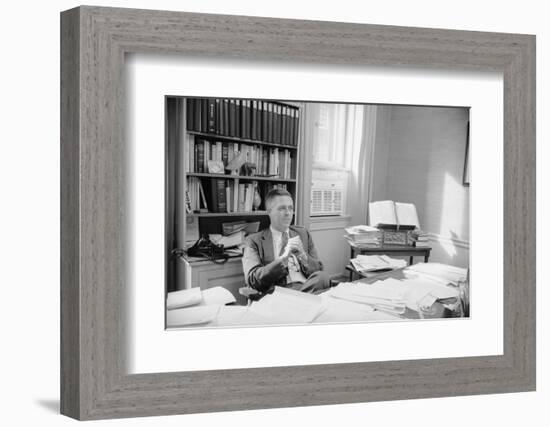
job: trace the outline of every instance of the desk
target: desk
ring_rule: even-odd
[[[411,266],[414,256],[424,256],[424,262],[428,262],[431,249],[431,247],[425,247],[403,246],[396,245],[376,246],[363,246],[350,243],[351,258],[355,258],[356,254],[373,255],[384,255],[382,254],[397,256],[410,256],[409,264]]]
[[[177,290],[193,287],[199,287],[203,290],[217,286],[221,286],[230,291],[236,299],[239,304],[245,305],[247,301],[245,297],[239,294],[239,288],[243,286],[244,280],[244,276],[241,256],[235,256],[228,259],[226,263],[221,264],[217,264],[204,258],[196,257],[188,257],[182,258],[183,262],[183,272],[185,280],[178,284]]]
[[[375,322],[397,320],[411,320],[425,318],[439,318],[460,317],[464,316],[463,312],[450,310],[446,305],[439,301],[435,301],[430,312],[421,314],[407,305],[405,312],[401,314],[393,314],[379,310],[367,304],[352,301],[331,296],[333,287],[320,295],[324,309],[315,317],[305,322],[296,322],[281,316],[285,314],[287,307],[278,306],[282,309],[281,313],[257,310],[258,305],[255,301],[249,306],[242,306],[236,305],[220,307],[216,317],[207,322],[195,325],[183,326],[167,323],[168,328],[227,327],[260,326],[314,323],[318,324]],[[375,277],[361,280],[362,283],[373,283],[381,279],[390,278],[402,281],[411,280],[409,266],[404,268],[379,274]],[[173,310],[173,311],[186,310],[186,308]],[[278,302],[283,303],[284,299]],[[289,307],[294,307],[290,303]]]

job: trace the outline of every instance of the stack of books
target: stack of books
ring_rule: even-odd
[[[428,234],[425,232],[419,229],[413,231],[410,235],[410,237],[415,247],[429,247],[429,243]]]
[[[379,246],[381,242],[381,233],[379,229],[375,227],[364,225],[358,225],[356,226],[345,228],[346,234],[344,237],[349,242],[355,246]]]

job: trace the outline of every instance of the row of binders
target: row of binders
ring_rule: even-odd
[[[221,213],[252,212],[254,209],[254,202],[256,194],[260,195],[260,189],[257,181],[242,183],[238,183],[235,179],[212,178],[206,180],[202,180],[196,177],[187,177],[186,205],[186,212],[188,213],[204,211],[212,213]],[[265,199],[265,194],[273,188],[277,188],[287,190],[286,184],[279,184],[267,183],[262,187],[264,196],[261,200]]]
[[[256,176],[267,176],[282,179],[291,179],[295,174],[295,155],[294,150],[228,142],[216,141],[190,135],[188,147],[188,161],[186,165],[186,172],[195,173],[210,173],[208,162],[211,161],[223,162],[224,169],[236,157],[243,152],[245,162],[253,163],[256,167]]]
[[[186,110],[187,130],[205,133],[211,133],[224,136],[241,138],[293,146],[297,146],[299,130],[299,122],[300,112],[298,107],[276,102],[256,100],[213,98],[187,98]]]

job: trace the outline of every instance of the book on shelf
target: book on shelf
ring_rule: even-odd
[[[210,186],[209,190],[211,203],[209,211],[213,213],[224,213],[227,211],[226,194],[225,183],[225,179],[217,178],[209,179]]]
[[[187,130],[213,134],[292,146],[297,146],[297,127],[299,112],[298,107],[282,104],[278,102],[255,100],[247,100],[216,98],[186,98],[186,112]]]
[[[206,132],[208,128],[209,113],[208,110],[208,100],[209,99],[205,98],[199,100],[200,110],[200,127],[201,131]]]
[[[201,208],[208,210],[208,206],[206,200],[205,194],[203,188],[202,183],[199,178],[193,177],[187,177],[187,188],[185,192],[186,200],[186,212],[189,213],[202,210]]]
[[[216,133],[217,128],[216,111],[216,100],[212,98],[209,98],[207,102],[208,110],[208,132],[215,133]]]
[[[211,141],[205,138],[196,137],[189,139],[188,150],[189,164],[185,172],[200,173],[212,173],[210,166],[213,162],[222,162],[225,169],[236,156],[241,152],[244,161],[252,163],[256,166],[256,175],[261,176],[266,176],[283,179],[292,179],[295,175],[294,153],[285,148],[259,146],[252,144],[242,144],[218,141]]]

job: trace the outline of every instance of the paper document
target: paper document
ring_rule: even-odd
[[[429,262],[430,263],[418,263],[408,267],[406,272],[416,273],[420,275],[425,275],[426,277],[430,277],[434,280],[444,284],[449,283],[457,286],[459,281],[466,281],[468,269],[454,266],[446,264]]]
[[[366,304],[349,301],[331,296],[331,290],[330,290],[321,295],[326,302],[326,310],[319,315],[314,321],[314,323],[323,323],[346,322],[353,323],[374,321],[395,320],[401,319],[398,313],[393,313],[386,311],[376,310],[371,306]]]
[[[223,327],[236,326],[251,326],[268,325],[272,323],[272,321],[256,313],[247,306],[222,306],[219,311],[214,325]]]
[[[167,327],[181,327],[208,323],[214,321],[220,309],[220,305],[210,305],[206,306],[198,306],[169,310],[167,312]]]
[[[226,289],[220,286],[216,286],[202,291],[202,300],[201,305],[223,305],[232,303],[236,302],[236,300],[232,293]]]
[[[250,307],[252,311],[276,323],[285,324],[297,324],[310,323],[326,308],[320,296],[293,290],[276,286],[274,292],[265,296],[260,300],[252,303]]]
[[[359,255],[355,258],[350,260],[355,269],[359,272],[382,271],[387,271],[405,267],[407,264],[405,260],[402,260],[391,258],[386,255]]]
[[[403,297],[403,301],[409,309],[419,311],[419,305],[427,306],[432,304],[436,301],[442,299],[457,298],[459,294],[457,289],[452,287],[440,284],[430,280],[416,279],[408,279],[400,280],[389,278],[383,281],[375,282],[381,284],[389,290],[393,290],[396,292],[401,292]]]
[[[330,296],[358,303],[367,304],[377,309],[386,311],[397,314],[401,314],[405,312],[406,305],[405,302],[405,289],[390,287],[385,286],[381,280],[372,284],[367,284],[359,282],[351,282],[341,283],[331,290]]]
[[[178,291],[169,292],[167,296],[167,309],[169,310],[186,307],[198,304],[202,301],[202,296],[201,291],[199,287],[192,288]]]

